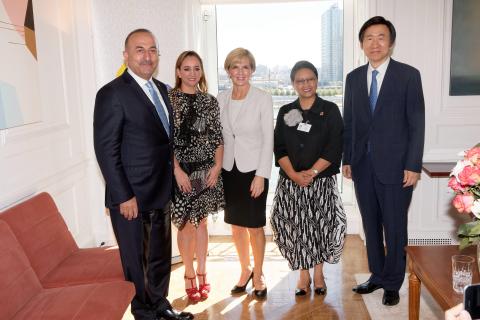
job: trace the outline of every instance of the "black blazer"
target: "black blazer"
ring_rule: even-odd
[[[106,184],[105,203],[107,207],[112,208],[136,195],[139,211],[144,211],[164,208],[172,196],[173,156],[173,145],[164,128],[153,104],[142,89],[126,70],[122,75],[104,86],[98,91],[95,102],[94,119],[94,144],[97,160]],[[173,113],[167,93],[167,87],[158,80],[153,79],[166,104],[169,112],[170,124],[173,123],[172,115]],[[170,137],[174,136],[170,125]]]
[[[417,172],[421,171],[424,144],[425,118],[425,107],[420,74],[418,70],[410,66],[391,59],[387,68],[379,94],[375,110],[373,115],[370,110],[367,85],[367,74],[368,64],[357,68],[347,75],[344,102],[344,146],[343,165],[352,165],[352,176],[355,181],[355,171],[360,169],[355,166],[367,151],[367,146],[369,142],[373,166],[376,175],[381,182],[386,184],[401,183],[403,179],[404,170]]]

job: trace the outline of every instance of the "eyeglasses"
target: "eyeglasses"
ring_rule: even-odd
[[[294,82],[296,85],[300,85],[302,86],[308,84],[306,83],[310,84],[315,82],[318,80],[315,78],[309,78],[307,79],[299,79],[294,81]]]

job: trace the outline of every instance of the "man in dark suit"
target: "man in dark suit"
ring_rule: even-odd
[[[420,177],[424,142],[425,111],[421,80],[419,71],[408,65],[396,61],[390,58],[395,41],[395,29],[392,23],[384,18],[379,16],[369,19],[360,29],[359,38],[361,46],[370,63],[354,70],[347,75],[344,104],[344,144],[343,173],[345,177],[353,179],[357,200],[361,214],[365,233],[369,268],[372,275],[368,281],[353,288],[354,292],[361,294],[370,293],[380,288],[384,288],[383,305],[396,305],[399,301],[398,292],[404,280],[406,258],[404,250],[408,240],[407,226],[408,208],[411,200],[413,188]],[[385,235],[386,253],[384,246]]]
[[[131,281],[135,284],[136,294],[132,302],[131,309],[135,319],[193,319],[193,314],[173,310],[167,298],[171,267],[171,229],[169,206],[172,193],[172,162],[173,158],[172,135],[172,111],[165,84],[151,77],[158,66],[158,51],[156,41],[152,33],[145,29],[138,29],[131,32],[125,40],[124,60],[128,68],[123,74],[100,89],[96,96],[94,116],[94,143],[97,160],[106,184],[106,205],[109,209],[113,228],[120,250],[122,264],[126,280]]]

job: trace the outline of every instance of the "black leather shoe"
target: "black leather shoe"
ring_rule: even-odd
[[[295,291],[295,296],[304,296],[311,290],[308,288],[296,288]]]
[[[246,283],[242,286],[235,285],[231,290],[231,294],[235,294],[242,293],[246,291],[246,288],[248,284],[253,278],[253,271],[252,271],[249,278],[247,279]]]
[[[383,286],[382,285],[374,284],[369,280],[365,282],[352,288],[352,292],[353,291],[359,294],[368,294],[373,292],[378,289],[383,288]]]
[[[382,300],[383,305],[389,306],[393,306],[398,304],[400,299],[399,296],[399,292],[396,290],[384,290],[384,292]]]
[[[311,279],[309,279],[308,285],[304,288],[298,288],[298,286],[295,290],[295,296],[304,296],[310,291]]]
[[[160,311],[157,312],[157,316],[159,319],[168,320],[189,320],[194,319],[194,315],[188,312],[180,312],[171,308],[169,308],[164,310]]]
[[[258,298],[266,298],[267,294],[267,288],[265,287],[264,289],[260,290],[254,290],[254,295]]]
[[[327,288],[325,287],[315,287],[314,290],[315,294],[320,295],[325,295],[327,291]]]

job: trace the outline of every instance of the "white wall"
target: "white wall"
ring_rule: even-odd
[[[157,39],[161,56],[156,78],[169,84],[174,85],[174,67],[177,57],[183,50],[196,48],[194,29],[194,25],[198,19],[199,13],[194,15],[196,1],[182,0],[166,0],[162,1],[154,0],[145,0],[141,1],[127,0],[120,1],[116,0],[92,1],[93,13],[93,33],[95,48],[96,67],[98,78],[96,83],[100,86],[111,81],[123,61],[122,53],[124,48],[124,41],[129,32],[138,28],[146,28],[152,31]]]
[[[426,133],[424,161],[457,161],[458,152],[467,149],[480,141],[480,96],[460,97],[448,97],[448,91],[452,0],[370,0],[365,2],[370,16],[382,15],[393,22],[397,31],[397,40],[393,58],[414,66],[421,71],[426,107]],[[447,179],[433,179],[422,173],[421,180],[414,193],[409,218],[409,238],[428,239],[456,239],[454,233],[461,217],[451,207],[452,192],[447,188]]]
[[[97,90],[113,78],[122,61],[123,42],[126,34],[134,28],[143,27],[151,29],[157,37],[162,56],[158,78],[172,85],[174,79],[173,68],[177,55],[185,49],[198,49],[201,40],[198,26],[201,18],[198,1],[180,0],[146,0],[142,1],[126,0],[77,1],[71,0],[45,0],[34,2],[41,98],[37,105],[42,111],[42,122],[0,131],[0,210],[43,190],[52,194],[74,236],[81,246],[94,245],[112,240],[108,218],[103,213],[103,182],[98,170],[92,147],[92,122],[94,97]],[[427,114],[425,161],[457,160],[457,152],[478,142],[480,123],[480,97],[448,97],[448,89],[451,0],[354,0],[355,34],[366,18],[377,14],[384,15],[396,25],[398,35],[394,58],[417,67],[422,74]],[[410,213],[410,238],[444,238],[452,236],[456,214],[450,210],[451,193],[447,189],[445,179],[431,179],[422,174],[422,179],[415,191]],[[349,45],[355,50],[353,65],[358,66],[365,61],[357,42]]]
[[[1,131],[0,160],[0,210],[36,193],[46,190],[52,194],[70,229],[80,245],[94,245],[95,241],[92,231],[92,217],[93,211],[88,194],[89,177],[88,173],[89,159],[85,142],[86,138],[83,113],[88,94],[84,96],[85,75],[89,66],[81,64],[79,58],[87,47],[81,47],[83,42],[79,34],[85,33],[85,27],[79,17],[83,16],[87,9],[85,5],[72,0],[46,0],[33,2],[37,45],[40,92],[41,100],[36,102],[35,107],[41,109],[41,122]]]
[[[172,86],[174,85],[174,68],[177,57],[183,51],[189,49],[196,49],[198,41],[196,31],[200,15],[198,2],[186,0],[177,1],[173,0],[162,1],[154,0],[145,0],[141,1],[127,0],[120,1],[114,0],[92,1],[92,24],[97,82],[97,89],[113,79],[123,60],[124,41],[129,32],[138,28],[146,28],[153,32],[157,39],[159,50],[161,55],[158,69],[155,77],[160,80]],[[178,256],[178,250],[176,242],[176,229],[172,227],[173,245],[172,251],[173,256]],[[103,181],[98,168],[96,174],[96,185],[102,185],[103,192]],[[92,131],[92,118],[87,124],[88,130]],[[107,244],[114,239],[108,238],[108,234],[104,234]],[[93,114],[93,104],[90,112]]]
[[[174,79],[173,69],[176,58],[181,51],[196,46],[195,27],[197,18],[192,13],[199,11],[197,2],[188,0],[144,1],[125,0],[121,1],[105,0],[100,1],[44,0],[34,2],[35,26],[36,30],[41,101],[36,102],[42,111],[42,120],[38,123],[0,131],[0,211],[34,194],[44,191],[51,193],[69,227],[80,246],[94,246],[102,242],[113,243],[109,219],[104,213],[103,201],[104,195],[104,184],[94,156],[92,138],[93,109],[96,91],[104,84],[112,80],[122,61],[123,42],[129,31],[139,27],[150,28],[157,37],[162,56],[158,78],[172,84]]]

